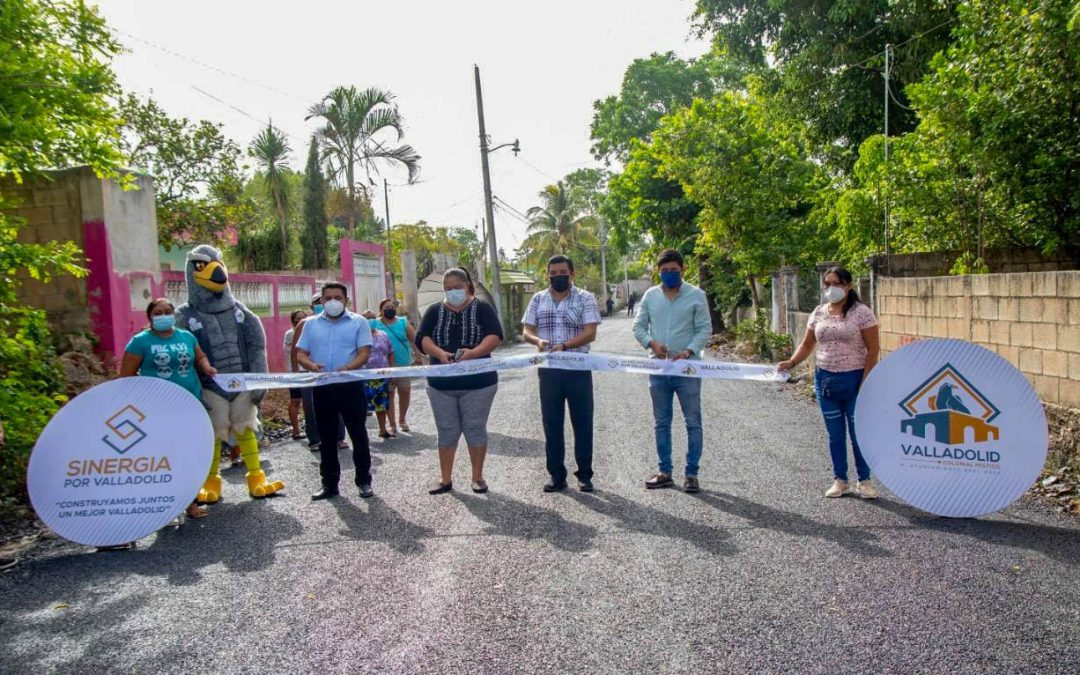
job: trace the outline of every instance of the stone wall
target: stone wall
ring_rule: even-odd
[[[18,232],[18,242],[43,244],[52,241],[70,241],[83,248],[84,239],[82,205],[82,169],[52,172],[48,177],[26,178],[21,184],[9,175],[0,177],[0,190],[8,207],[5,215],[23,220],[23,225]],[[85,333],[91,331],[92,325],[88,306],[86,280],[65,275],[46,283],[33,279],[23,270],[17,270],[16,275],[20,282],[18,296],[22,303],[45,310],[52,325],[67,333]]]
[[[1080,270],[1080,251],[1063,248],[1054,255],[1046,255],[1037,247],[990,250],[985,251],[985,262],[991,274],[1048,271]],[[957,251],[893,254],[888,257],[882,254],[867,258],[867,266],[881,276],[908,278],[946,276],[962,253]]]
[[[877,279],[877,311],[881,325],[882,356],[917,339],[936,337],[964,339],[989,348],[1008,360],[1024,373],[1045,402],[1080,408],[1080,271],[1059,271],[943,277]]]

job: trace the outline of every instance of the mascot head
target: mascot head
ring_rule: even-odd
[[[186,255],[186,275],[189,303],[203,311],[218,311],[230,308],[236,303],[228,286],[228,275],[220,251],[210,245],[198,245]]]

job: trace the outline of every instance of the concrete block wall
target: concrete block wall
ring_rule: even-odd
[[[914,340],[934,337],[963,339],[989,348],[1008,360],[1025,374],[1043,401],[1080,409],[1080,271],[1055,271],[944,277],[904,278],[879,278],[877,282],[877,312],[881,326],[882,356]]]
[[[4,193],[5,215],[22,220],[23,225],[18,232],[18,242],[43,244],[53,241],[71,241],[82,249],[84,243],[81,180],[83,169],[52,172],[48,177],[26,178],[20,184],[10,175],[0,177],[0,191]],[[45,310],[52,325],[67,333],[83,333],[92,331],[92,323],[88,304],[86,278],[78,279],[65,275],[46,283],[33,279],[22,269],[15,272],[20,282],[18,297],[22,303]]]

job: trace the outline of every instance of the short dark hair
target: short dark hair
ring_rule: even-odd
[[[171,301],[163,297],[161,298],[157,298],[150,301],[146,309],[146,315],[148,320],[152,318],[152,312],[158,304],[165,303],[175,312],[175,307]]]
[[[337,281],[329,281],[323,284],[322,289],[320,296],[325,295],[325,292],[329,289],[340,289],[347,299],[348,296],[348,290],[345,284]]]
[[[294,325],[298,322],[296,318],[299,313],[301,319],[307,315],[306,311],[301,309],[297,309],[290,313],[290,322]]]
[[[684,259],[681,253],[674,249],[668,248],[661,252],[657,261],[657,268],[668,263],[673,262],[677,263],[681,268],[685,268]]]
[[[553,265],[563,264],[563,263],[567,264],[571,272],[575,272],[574,264],[571,258],[565,255],[559,254],[548,258],[547,265],[548,270]]]

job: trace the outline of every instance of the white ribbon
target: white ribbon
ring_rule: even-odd
[[[271,373],[248,373],[220,374],[214,377],[217,384],[228,392],[268,389],[303,388],[350,381],[410,377],[450,377],[537,367],[612,373],[629,373],[714,379],[774,382],[785,382],[789,374],[768,365],[714,361],[684,360],[677,361],[601,353],[549,352],[500,358],[478,359],[449,364],[326,372]]]

